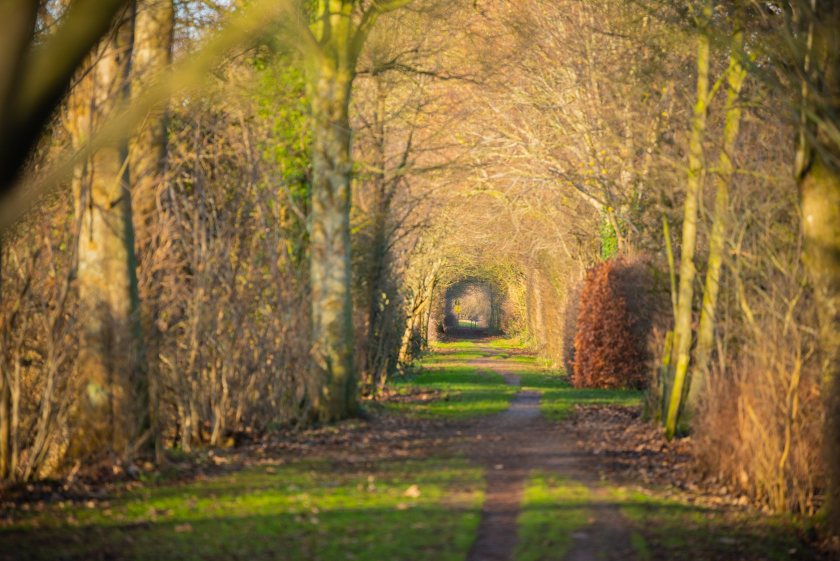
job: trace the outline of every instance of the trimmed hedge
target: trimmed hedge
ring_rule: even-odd
[[[575,352],[574,368],[572,379],[574,386],[584,388],[623,388],[642,389],[647,383],[647,334],[650,322],[645,316],[647,311],[643,267],[640,263],[618,258],[604,262],[591,269],[587,273],[580,296],[574,344]]]

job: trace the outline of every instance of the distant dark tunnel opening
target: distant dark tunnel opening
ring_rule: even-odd
[[[439,337],[448,339],[471,338],[478,338],[502,333],[502,303],[501,291],[486,279],[466,278],[452,283],[443,292],[437,306],[436,314],[436,332]]]

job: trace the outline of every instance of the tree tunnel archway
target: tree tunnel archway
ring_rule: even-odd
[[[469,275],[457,278],[448,283],[444,283],[437,292],[432,307],[431,337],[452,336],[459,337],[480,336],[504,333],[510,313],[507,291],[498,281],[488,276]]]

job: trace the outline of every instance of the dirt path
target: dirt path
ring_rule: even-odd
[[[538,392],[520,390],[513,399],[509,408],[502,413],[481,419],[467,437],[472,444],[468,451],[471,458],[486,467],[486,497],[476,539],[466,561],[512,561],[517,542],[517,519],[520,513],[524,488],[530,472],[536,469],[547,471],[582,482],[592,489],[593,502],[587,507],[590,513],[589,525],[572,535],[572,546],[565,559],[572,561],[633,560],[635,556],[631,544],[629,526],[615,506],[595,488],[595,482],[584,466],[577,451],[555,424],[548,421],[540,415],[540,396]],[[510,386],[520,387],[520,379],[514,370],[517,366],[503,363],[491,357],[470,361],[470,365],[484,371],[493,371],[503,376]],[[492,354],[494,349],[479,346],[481,353]]]

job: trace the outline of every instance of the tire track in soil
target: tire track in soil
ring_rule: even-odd
[[[501,413],[481,418],[466,436],[468,456],[486,469],[486,494],[476,538],[467,556],[467,561],[512,561],[518,539],[517,519],[520,514],[524,488],[531,471],[536,469],[548,471],[579,481],[590,487],[594,501],[587,507],[590,513],[589,524],[572,534],[572,545],[564,559],[568,561],[632,561],[636,557],[630,538],[631,528],[618,509],[596,486],[597,482],[586,468],[581,456],[559,426],[546,420],[540,413],[540,396],[539,392],[519,390],[515,395],[508,409]],[[503,376],[509,385],[520,388],[520,380],[516,373],[492,358],[480,358],[468,362],[480,371],[493,371]],[[479,346],[480,353],[496,354],[493,349]]]

